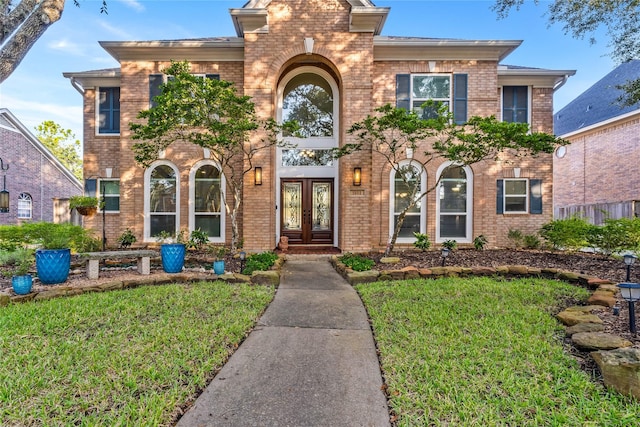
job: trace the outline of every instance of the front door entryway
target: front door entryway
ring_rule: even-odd
[[[289,244],[333,244],[333,179],[317,178],[281,179],[281,235],[289,237]]]

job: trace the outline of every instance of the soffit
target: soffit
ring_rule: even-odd
[[[521,45],[522,40],[470,40],[418,38],[378,36],[374,40],[374,61],[425,60],[487,60],[500,61]]]
[[[120,69],[106,69],[102,70],[98,70],[79,72],[64,72],[63,76],[79,83],[85,89],[99,87],[119,87],[121,83],[121,74]]]
[[[244,40],[240,38],[213,38],[211,39],[171,40],[157,41],[128,41],[122,42],[106,41],[100,42],[101,46],[118,61],[137,60],[165,61],[174,60],[203,61],[244,61]]]
[[[513,85],[526,85],[536,87],[543,87],[554,88],[565,81],[569,76],[573,76],[576,72],[575,70],[554,70],[531,68],[507,68],[504,66],[498,66],[498,83],[500,86]]]

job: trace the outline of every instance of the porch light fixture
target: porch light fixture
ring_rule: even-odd
[[[362,175],[361,167],[355,167],[353,171],[353,185],[356,186],[360,186],[362,181]]]
[[[625,265],[626,265],[626,281],[628,282],[630,281],[630,277],[631,267],[635,262],[637,258],[635,255],[631,254],[625,254],[623,257]]]
[[[306,55],[311,55],[313,52],[314,43],[314,39],[310,37],[306,37],[308,38],[304,38],[304,46]]]
[[[254,184],[257,185],[262,185],[262,167],[255,167],[254,170]]]
[[[441,250],[442,262],[442,267],[446,266],[445,265],[446,258],[448,257],[450,253],[450,249],[445,247],[444,246]]]
[[[0,191],[0,212],[5,213],[9,212],[9,208],[10,196],[9,192],[6,189],[6,172],[9,168],[9,164],[7,162],[6,167],[1,157],[0,159],[0,168],[3,174],[3,190]]]
[[[623,299],[628,302],[629,306],[629,323],[630,331],[635,334],[636,333],[635,314],[635,309],[634,305],[636,301],[640,300],[640,284],[636,283],[621,283],[617,285],[620,290]]]

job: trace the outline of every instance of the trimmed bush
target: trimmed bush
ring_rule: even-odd
[[[338,258],[343,264],[355,271],[366,271],[370,270],[376,263],[371,259],[367,258],[360,255],[350,253],[346,253]]]
[[[270,251],[266,251],[268,252],[263,252],[249,255],[247,258],[245,267],[242,273],[247,275],[251,275],[255,271],[265,271],[270,269],[275,263],[278,258],[278,255]]]

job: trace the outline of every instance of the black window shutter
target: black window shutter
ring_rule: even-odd
[[[218,74],[207,74],[206,73],[205,78],[215,80],[220,80],[220,75]]]
[[[411,111],[410,104],[410,74],[397,74],[396,77],[396,107]]]
[[[530,210],[530,214],[542,214],[542,179],[530,179],[529,183],[530,187],[530,198],[529,202]]]
[[[149,101],[150,107],[156,106],[154,99],[157,96],[161,94],[161,89],[160,87],[163,82],[163,74],[150,74],[149,77]]]
[[[500,179],[497,182],[496,208],[496,214],[503,214],[504,212],[504,180]]]
[[[86,179],[84,185],[84,192],[85,196],[96,197],[97,181],[96,179]]]
[[[467,74],[454,74],[453,91],[453,108],[454,122],[457,124],[464,124],[467,120],[467,82],[468,78]]]

